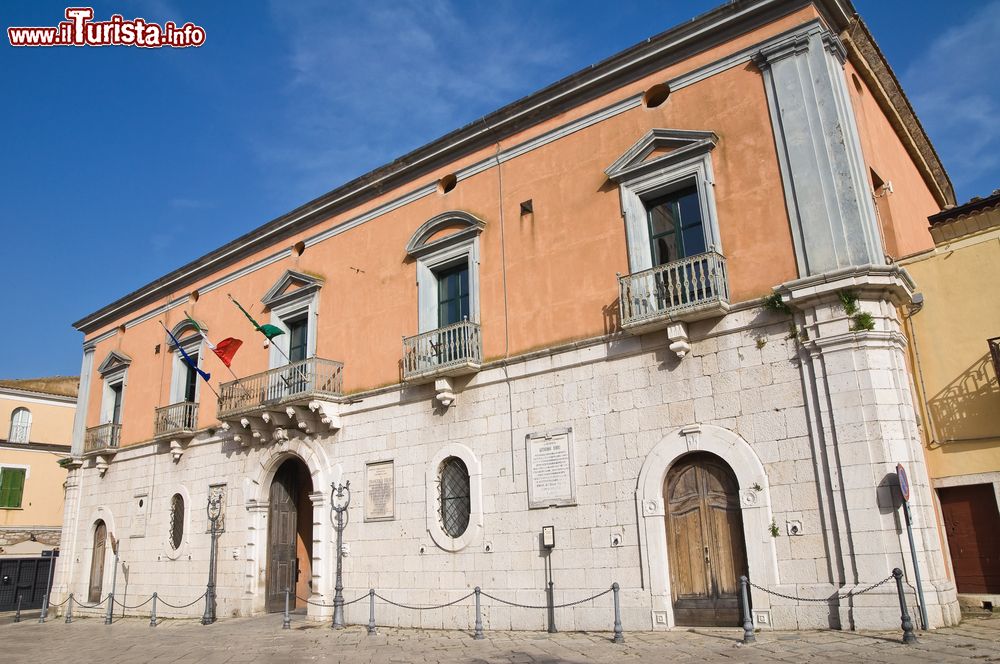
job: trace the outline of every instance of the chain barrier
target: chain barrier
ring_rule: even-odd
[[[116,599],[113,600],[113,602],[123,609],[132,610],[140,608],[151,602],[154,596],[150,596],[150,597],[141,603],[137,605],[131,606],[126,605]]]
[[[157,595],[158,602],[163,604],[171,608],[178,609],[186,608],[204,599],[207,594],[207,591],[201,595],[190,602],[186,604],[178,605],[174,605],[164,600],[161,596]]]
[[[831,596],[823,598],[812,598],[800,597],[786,594],[760,586],[748,580],[748,584],[753,588],[774,596],[795,601],[814,602],[828,602],[834,600],[844,600],[867,593],[885,584],[895,577],[891,574],[888,577],[869,586],[860,590],[854,590],[841,594],[835,594]]]
[[[438,605],[418,606],[406,605],[401,603],[395,602],[376,593],[374,596],[389,604],[400,608],[419,611],[439,609],[455,605],[475,595],[475,591],[460,598],[448,603]],[[367,593],[362,597],[368,597]]]
[[[77,600],[71,596],[71,598],[75,604],[81,608],[95,608],[99,607],[105,603],[111,596],[110,593],[98,602],[94,604],[84,604]]]
[[[70,597],[65,598],[63,601],[58,603],[54,603],[50,601],[48,605],[50,609],[54,607],[60,607],[66,604],[70,599]]]
[[[326,604],[312,601],[297,595],[296,594],[296,599],[310,605],[326,608],[334,608],[336,604]],[[369,593],[366,592],[361,596],[353,600],[345,601],[343,605],[346,606],[353,604],[369,597]]]
[[[532,609],[549,609],[550,605],[536,605],[522,604],[505,600],[482,591],[482,596],[507,605],[519,608]],[[576,601],[552,605],[552,609],[569,607],[581,604],[599,598],[612,592],[612,587],[606,590],[592,596]]]

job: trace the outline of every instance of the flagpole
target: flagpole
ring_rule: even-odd
[[[241,306],[229,292],[226,296],[235,304],[253,325],[255,329],[263,334],[270,344],[274,344],[274,347],[286,361],[290,371],[296,372],[307,382],[308,378],[307,372],[304,373],[301,366],[295,369],[290,368],[293,363],[288,354],[278,345],[274,341],[264,328],[268,325],[262,326],[252,317],[250,313]],[[290,388],[289,378],[279,374],[279,376],[288,388]],[[272,336],[285,333],[279,328],[277,333]]]
[[[280,346],[265,334],[265,338],[268,338],[268,343],[273,345],[275,350],[277,350],[281,355],[286,360],[289,365],[293,363],[290,358],[283,350]],[[231,294],[227,293],[227,297],[235,304],[242,309],[239,304],[239,303],[235,301]],[[263,332],[260,328],[260,326],[257,326],[257,330],[263,334]]]
[[[211,384],[205,377],[198,369],[196,364],[193,368],[199,373],[204,380],[206,384],[212,392],[217,398],[221,400],[221,397]],[[162,321],[158,321],[163,328],[174,341],[178,348],[180,348],[180,345],[170,332]]]
[[[243,385],[240,378],[231,367],[219,358],[221,363],[223,364],[243,391],[245,396],[249,398],[251,395],[250,391]],[[197,330],[202,339],[209,345],[211,349],[215,350],[215,345],[211,343],[199,326],[197,326]],[[185,309],[183,312],[186,317],[197,324],[197,322]]]

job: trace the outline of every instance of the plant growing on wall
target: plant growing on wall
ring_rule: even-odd
[[[780,533],[778,526],[773,517],[769,526],[769,532],[773,538],[777,538]]]
[[[791,315],[791,309],[783,300],[780,294],[776,292],[771,292],[773,293],[762,298],[762,306],[766,309],[773,312],[786,315]]]
[[[874,329],[875,325],[874,318],[871,313],[860,310],[858,304],[858,297],[854,291],[845,289],[837,292],[844,312],[851,319],[851,331],[870,331]]]

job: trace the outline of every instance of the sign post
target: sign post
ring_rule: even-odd
[[[909,506],[910,494],[910,486],[905,469],[901,463],[897,463],[896,470],[899,490],[901,495],[905,521],[913,565],[915,582],[919,605],[922,630],[926,631],[928,627],[928,621],[917,554],[915,547],[912,529],[912,518]]]

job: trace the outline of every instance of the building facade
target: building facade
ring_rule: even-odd
[[[70,459],[70,447],[78,381],[77,377],[49,377],[37,379],[0,380],[0,427],[3,437],[0,441],[0,611],[14,610],[20,604],[21,608],[36,608],[40,606],[49,582],[53,556],[59,548],[64,507],[64,485],[68,472],[59,464]]]
[[[892,259],[931,247],[925,217],[955,200],[950,183],[888,66],[849,3],[781,1],[728,4],[550,86],[282,216],[75,323],[84,336],[84,355],[57,591],[97,600],[107,593],[116,571],[108,542],[115,537],[133,598],[157,592],[175,602],[201,594],[208,572],[207,500],[219,496],[225,513],[218,549],[219,615],[252,615],[283,607],[285,587],[316,603],[332,602],[335,558],[330,484],[351,481],[343,565],[348,600],[373,588],[401,603],[426,605],[458,600],[477,586],[513,602],[541,605],[550,579],[559,604],[621,584],[624,620],[632,630],[737,622],[736,579],[741,574],[784,595],[823,598],[882,581],[897,565],[912,574],[892,471],[901,462],[910,470],[917,546],[931,625],[956,621],[955,587],[946,574],[917,427],[900,313],[911,301],[915,283]],[[754,617],[760,627],[897,627],[899,605],[890,584],[851,599],[816,603],[754,593]],[[467,628],[472,608],[461,603],[432,613],[381,606],[379,624]],[[610,596],[558,611],[561,629],[607,629]],[[488,628],[543,628],[545,612],[491,603],[484,610]],[[187,315],[211,341],[237,336],[245,342],[227,373]],[[877,209],[871,193],[875,178],[891,179],[900,194]],[[219,398],[187,368],[178,350],[199,358]],[[267,344],[231,299],[242,304],[273,339]],[[540,545],[542,526],[555,526],[555,549]],[[351,605],[348,620],[367,621],[366,609]]]
[[[998,270],[996,258],[1000,236],[1000,190],[987,197],[951,208],[930,217],[934,248],[901,261],[920,285],[924,303],[905,319],[911,343],[910,356],[916,372],[928,471],[937,498],[938,516],[961,603],[990,608],[1000,605],[1000,439],[1000,388],[997,381],[1000,363],[1000,308],[988,289],[981,288]],[[947,352],[932,352],[945,346]]]

